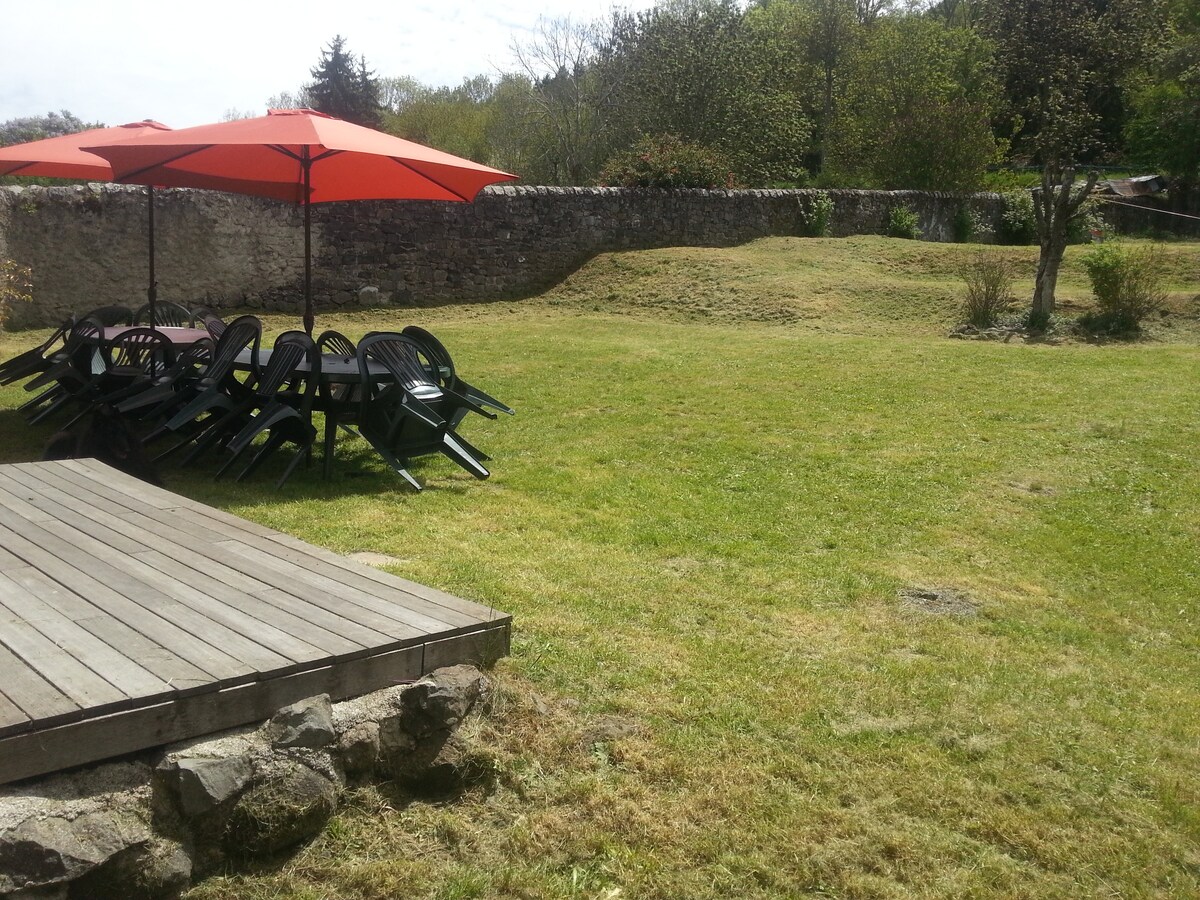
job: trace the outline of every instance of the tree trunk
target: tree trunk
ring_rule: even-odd
[[[1072,192],[1076,174],[1072,167],[1061,168],[1057,163],[1049,162],[1043,167],[1040,190],[1035,192],[1034,205],[1039,241],[1040,251],[1028,328],[1041,331],[1047,326],[1056,306],[1055,293],[1058,274],[1067,247],[1070,222],[1091,192],[1098,179],[1098,172],[1092,171],[1081,191]]]
[[[1045,329],[1056,307],[1055,293],[1058,274],[1065,252],[1067,240],[1065,227],[1061,236],[1051,241],[1042,241],[1036,275],[1033,299],[1029,322],[1030,327],[1036,329]]]

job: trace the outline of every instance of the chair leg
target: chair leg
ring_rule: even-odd
[[[490,456],[480,450],[460,435],[455,432],[455,438],[460,445],[478,461],[482,463],[491,460]]]
[[[59,385],[54,385],[45,391],[24,402],[17,409],[22,413],[33,410],[45,403],[56,398],[62,394],[65,390]]]
[[[285,470],[281,477],[277,481],[275,486],[277,490],[281,488],[294,471],[298,463],[302,457],[307,458],[310,456],[313,442],[311,440],[304,443],[298,450]]]
[[[231,453],[229,457],[218,469],[213,480],[219,480],[233,465],[252,444],[247,443],[238,450]],[[241,480],[241,476],[236,480]]]
[[[31,424],[37,424],[54,414],[71,401],[72,396],[68,394],[67,393],[55,400],[47,407],[41,410],[27,420]]]
[[[455,435],[448,432],[443,435],[443,442],[440,448],[441,452],[472,474],[478,479],[482,480],[490,477],[490,472],[480,464],[478,460],[465,449]]]
[[[385,461],[401,476],[418,491],[422,491],[422,486],[406,469],[402,461],[389,451],[376,445],[376,450]]]
[[[327,412],[325,419],[324,442],[324,453],[322,463],[322,476],[324,480],[330,480],[332,472],[332,465],[338,425],[335,413]]]
[[[240,482],[257,470],[269,455],[286,441],[286,437],[282,434],[270,433],[267,440],[255,455],[247,467],[238,475],[236,480]]]

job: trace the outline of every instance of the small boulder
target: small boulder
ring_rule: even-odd
[[[380,756],[381,743],[379,723],[373,721],[364,721],[348,729],[338,740],[338,753],[347,776],[351,779],[365,777],[372,773]]]
[[[318,696],[306,699],[279,710],[271,719],[268,729],[272,746],[278,749],[295,748],[319,749],[338,739],[333,723],[332,708],[329,696],[324,694]]]
[[[335,783],[303,765],[291,761],[283,763],[263,781],[250,788],[239,798],[228,819],[224,835],[225,850],[231,855],[243,858],[273,854],[292,846],[318,833],[335,810],[339,792]]]
[[[193,867],[191,858],[184,846],[175,841],[157,836],[146,844],[138,845],[118,854],[72,883],[71,897],[84,897],[90,900],[157,900],[176,897],[191,884]]]
[[[249,760],[244,755],[225,758],[181,758],[174,765],[174,783],[182,813],[189,818],[202,815],[239,794],[251,781],[253,770]]]
[[[152,837],[146,823],[137,816],[115,810],[97,810],[72,818],[54,816],[28,819],[0,834],[0,893],[33,888],[41,888],[70,881],[83,875],[130,847],[146,843]]]
[[[404,730],[418,739],[447,733],[455,729],[487,693],[489,682],[477,668],[466,664],[440,669],[420,679],[403,692],[400,697],[400,709]]]

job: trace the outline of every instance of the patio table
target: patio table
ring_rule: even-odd
[[[211,337],[207,330],[203,328],[164,326],[155,326],[154,329],[166,336],[176,348],[188,346],[199,340]],[[102,340],[107,343],[111,343],[129,330],[150,328],[148,325],[135,325],[133,326],[108,326],[103,329]]]
[[[357,396],[347,392],[344,400],[338,401],[333,391],[322,391],[320,399],[325,414],[324,453],[322,464],[322,477],[327,480],[331,477],[333,452],[338,424],[346,410],[355,409],[358,404]],[[359,384],[362,379],[357,357],[338,354],[321,354],[320,382],[321,386]],[[393,380],[392,374],[385,366],[373,361],[368,361],[368,375],[377,382],[389,382]],[[252,351],[247,349],[238,354],[234,366],[243,372],[252,368]],[[266,347],[258,350],[258,365],[263,368],[269,364],[273,348]],[[308,376],[309,368],[307,360],[297,366],[297,374]]]

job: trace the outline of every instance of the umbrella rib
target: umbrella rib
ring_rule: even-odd
[[[458,197],[465,202],[470,202],[471,198],[448,186],[437,179],[419,170],[413,166],[396,157],[389,157],[393,161],[448,192]]]
[[[272,145],[266,145],[271,149],[297,161],[303,161],[303,157],[289,149],[283,145],[276,144]],[[345,152],[341,150],[332,149],[329,149],[317,156],[310,157],[309,162],[315,162],[334,155]],[[307,144],[306,147],[311,147],[311,144]]]
[[[159,160],[152,164],[139,169],[124,173],[119,180],[126,180],[138,177],[156,168],[166,166],[206,149],[210,149],[213,145],[202,145],[188,150],[168,159]]]

